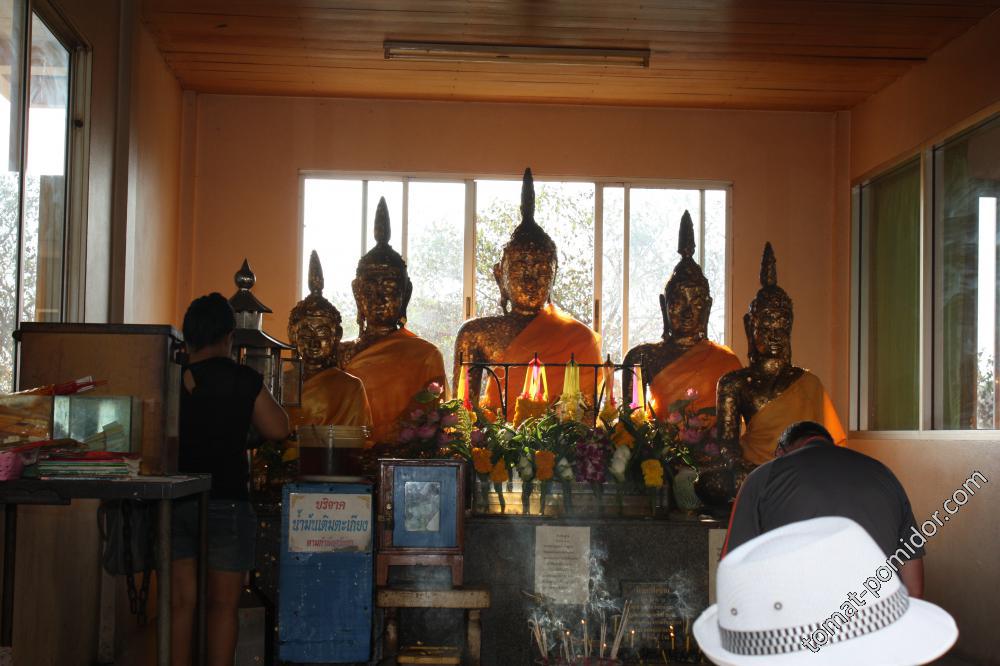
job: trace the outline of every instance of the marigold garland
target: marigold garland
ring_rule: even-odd
[[[658,488],[663,486],[663,468],[659,460],[653,459],[648,459],[642,462],[641,467],[645,486],[651,488]]]
[[[555,455],[552,451],[538,450],[534,452],[536,474],[536,478],[540,481],[546,481],[552,479],[554,475]]]
[[[499,459],[490,472],[490,480],[494,483],[506,483],[509,479],[509,474],[505,463],[503,459]]]
[[[491,453],[489,449],[485,448],[474,447],[472,450],[472,454],[473,464],[475,471],[481,474],[489,474],[492,468]]]

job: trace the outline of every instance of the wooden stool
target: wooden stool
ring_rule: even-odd
[[[403,658],[413,658],[410,652],[398,653],[398,628],[396,614],[397,608],[425,608],[462,609],[466,610],[467,624],[466,647],[467,663],[473,666],[479,666],[481,662],[481,610],[491,606],[490,594],[488,590],[471,588],[459,589],[419,590],[379,587],[376,593],[376,606],[385,610],[385,630],[383,642],[383,653],[387,656],[398,655],[398,663],[449,664],[460,663],[456,661],[404,661]],[[436,656],[445,657],[445,653],[439,652]],[[431,649],[424,647],[418,649],[425,651]]]
[[[397,661],[398,664],[418,664],[434,666],[459,666],[461,662],[459,648],[451,647],[413,646],[400,651]]]

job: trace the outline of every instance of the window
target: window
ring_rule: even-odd
[[[67,174],[67,147],[70,89],[70,51],[39,16],[27,10],[27,3],[16,0],[0,0],[0,65],[4,72],[0,85],[0,190],[0,392],[12,390],[14,382],[14,344],[12,333],[19,321],[60,321],[64,314],[64,282]]]
[[[451,375],[455,335],[466,317],[500,314],[499,293],[492,271],[514,226],[520,222],[520,178],[441,180],[380,174],[371,178],[309,173],[302,176],[303,205],[302,290],[304,296],[309,252],[318,250],[326,277],[326,295],[344,315],[345,340],[357,336],[356,309],[350,286],[358,258],[374,244],[371,226],[379,196],[386,196],[392,223],[392,245],[406,258],[414,290],[408,310],[408,328],[439,346]],[[661,338],[662,322],[657,298],[679,257],[676,252],[679,220],[687,209],[695,222],[698,256],[713,289],[714,303],[709,328],[712,339],[725,342],[727,186],[705,189],[695,186],[535,180],[536,218],[559,247],[559,268],[551,297],[559,306],[603,334],[604,352],[617,361],[634,344]]]
[[[859,272],[858,285],[857,428],[879,430],[945,429],[1000,430],[1000,412],[997,408],[1000,299],[997,268],[1000,246],[997,200],[1000,196],[1000,120],[999,116],[926,151],[921,156],[855,190],[860,229],[855,249]]]

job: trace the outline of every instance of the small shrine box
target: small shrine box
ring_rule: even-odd
[[[424,460],[380,459],[379,464],[380,469],[377,511],[378,531],[378,552],[376,558],[376,581],[380,587],[387,583],[389,566],[435,565],[451,567],[453,585],[461,585],[463,576],[464,476],[464,460]]]

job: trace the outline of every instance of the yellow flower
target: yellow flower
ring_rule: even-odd
[[[490,472],[490,480],[494,483],[503,483],[509,480],[509,476],[506,465],[502,458],[497,461]]]
[[[485,448],[479,448],[477,447],[472,449],[472,454],[473,464],[475,471],[481,474],[486,474],[490,472],[492,467],[491,454],[489,450]]]
[[[539,450],[534,453],[536,472],[536,478],[540,481],[545,481],[550,480],[553,476],[555,460],[555,455],[552,451]]]
[[[641,465],[645,487],[658,488],[663,485],[663,468],[659,460],[653,459],[646,459]]]
[[[630,448],[634,447],[635,440],[633,436],[621,422],[620,422],[615,425],[611,438],[611,441],[617,446],[627,446]]]

